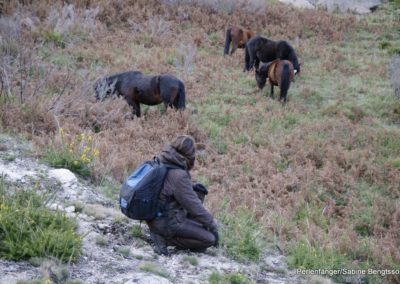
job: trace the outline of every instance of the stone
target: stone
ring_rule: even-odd
[[[326,8],[330,12],[338,11],[345,12],[351,12],[359,14],[364,14],[369,13],[373,11],[380,5],[385,1],[381,0],[354,0],[350,1],[346,0],[279,0],[282,2],[294,5],[294,6],[304,8]]]

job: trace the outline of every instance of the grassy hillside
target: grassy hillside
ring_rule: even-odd
[[[394,1],[384,5],[372,14],[364,16],[330,14],[324,11],[300,10],[272,1],[149,1],[71,1],[69,6],[42,0],[32,5],[24,1],[3,4],[0,22],[1,41],[0,52],[2,85],[0,96],[0,119],[2,131],[23,135],[34,141],[38,155],[56,166],[65,165],[108,190],[123,179],[137,164],[159,152],[162,146],[179,133],[192,134],[199,144],[198,162],[192,176],[209,186],[208,207],[224,221],[234,216],[262,224],[262,235],[285,252],[292,267],[313,268],[363,268],[400,269],[400,127],[400,102],[391,85],[390,66],[400,51],[399,6]],[[225,32],[230,23],[248,27],[267,38],[288,40],[294,47],[302,65],[302,71],[289,91],[289,102],[284,106],[267,96],[268,90],[258,91],[253,72],[243,73],[244,55],[240,49],[232,57],[222,56]],[[148,74],[172,73],[184,81],[187,95],[187,109],[183,114],[157,107],[143,107],[144,117],[131,119],[131,110],[121,98],[96,104],[93,94],[93,83],[103,76],[128,70],[139,70]],[[368,276],[370,281],[400,281],[398,277]]]

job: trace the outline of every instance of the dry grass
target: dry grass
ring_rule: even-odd
[[[139,163],[152,157],[177,134],[186,133],[193,135],[202,150],[192,176],[210,185],[208,205],[216,214],[224,197],[229,197],[232,212],[244,205],[252,210],[284,251],[290,243],[305,239],[310,245],[323,249],[335,249],[355,265],[393,269],[400,260],[400,211],[399,207],[400,153],[397,105],[390,84],[389,64],[392,60],[376,39],[395,42],[400,40],[390,34],[396,23],[379,15],[387,15],[394,19],[391,11],[382,11],[375,16],[359,19],[351,15],[334,15],[321,11],[308,10],[300,11],[278,3],[258,7],[259,15],[251,15],[253,6],[244,9],[238,0],[228,11],[217,8],[217,1],[74,1],[74,28],[60,31],[51,19],[51,13],[66,13],[61,2],[49,6],[45,0],[34,6],[6,4],[2,9],[8,16],[0,20],[2,67],[2,86],[0,98],[0,119],[2,128],[25,134],[34,140],[39,150],[46,147],[57,133],[57,128],[62,127],[67,136],[73,137],[83,132],[93,135],[100,152],[92,173],[92,180],[99,182],[109,175],[120,181]],[[272,39],[286,39],[292,42],[303,64],[302,73],[289,92],[289,103],[284,107],[257,92],[253,74],[242,73],[243,53],[239,52],[228,58],[222,56],[225,29],[229,24],[240,24]],[[144,117],[131,119],[131,110],[121,98],[95,103],[92,86],[96,80],[106,75],[127,70],[140,70],[148,74],[171,73],[184,79],[188,99],[187,110],[182,114],[169,110],[163,115],[163,107],[143,107]],[[21,46],[7,34],[11,30],[25,43]],[[93,13],[85,23],[85,8]],[[23,69],[24,87],[21,93],[21,73]],[[27,59],[19,62],[20,55]]]

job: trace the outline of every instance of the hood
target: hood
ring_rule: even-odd
[[[160,155],[161,162],[169,164],[177,165],[187,171],[191,170],[190,163],[186,157],[176,151],[177,150],[170,145],[165,145]]]

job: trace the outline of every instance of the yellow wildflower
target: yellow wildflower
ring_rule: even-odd
[[[93,153],[93,157],[98,157],[99,155],[99,149],[95,148],[94,147]]]
[[[90,147],[89,146],[85,146],[84,149],[83,153],[86,154],[90,151]]]
[[[79,138],[82,142],[85,138],[85,133],[81,133],[79,137]]]
[[[90,134],[87,139],[87,140],[89,143],[92,142],[92,137]]]

